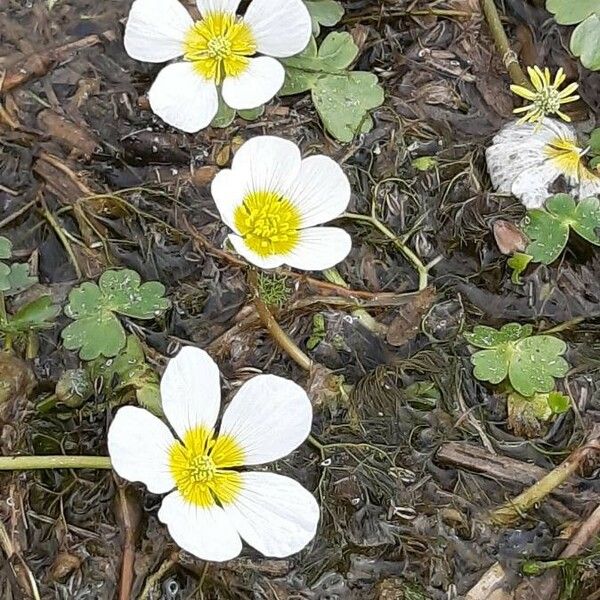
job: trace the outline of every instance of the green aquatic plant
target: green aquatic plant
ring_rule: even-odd
[[[475,326],[472,332],[463,334],[469,344],[480,349],[471,355],[471,361],[474,367],[474,374],[477,379],[494,384],[500,384],[506,380],[514,390],[523,396],[530,397],[537,393],[547,393],[553,391],[555,378],[561,378],[567,373],[569,366],[562,355],[566,352],[566,344],[561,340],[551,335],[533,334],[533,326],[512,323],[504,325],[500,330],[485,326]]]
[[[357,134],[370,131],[374,124],[368,112],[381,105],[384,99],[384,93],[374,73],[349,70],[350,65],[356,60],[359,50],[348,32],[331,32],[318,47],[314,36],[305,50],[300,54],[283,60],[286,71],[286,79],[280,95],[290,95],[310,91],[314,105],[327,131],[340,141],[349,143]]]
[[[582,65],[591,70],[600,70],[600,2],[596,0],[546,0],[546,9],[554,15],[556,22],[562,25],[576,25],[570,40],[570,49],[572,53],[580,58]]]
[[[117,315],[146,320],[159,316],[170,307],[170,301],[164,297],[165,289],[161,283],[155,281],[142,284],[139,274],[132,270],[106,270],[101,276],[97,284],[92,282],[85,282],[70,292],[69,303],[65,309],[65,314],[75,321],[64,328],[61,334],[65,348],[71,350],[79,350],[80,359],[91,360],[103,356],[108,358],[116,356],[126,343],[125,331]]]

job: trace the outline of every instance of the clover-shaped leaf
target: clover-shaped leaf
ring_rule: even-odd
[[[286,68],[286,80],[279,95],[289,95],[311,90],[313,102],[325,127],[334,137],[343,142],[350,142],[357,134],[369,131],[373,125],[369,111],[381,105],[384,99],[383,88],[379,85],[377,77],[372,73],[347,70],[358,55],[358,48],[348,32],[333,32],[326,37],[319,49],[313,38],[304,52],[299,55],[284,60]]]
[[[524,232],[531,241],[525,252],[532,256],[534,261],[549,264],[557,258],[565,247],[568,240],[570,229],[575,231],[586,240],[596,245],[600,245],[600,237],[598,233],[600,226],[600,201],[596,198],[588,198],[581,200],[576,204],[572,198],[565,194],[558,194],[548,199],[545,209],[530,209],[523,225]]]
[[[125,332],[115,313],[139,319],[150,319],[159,315],[170,306],[170,302],[163,297],[166,288],[159,282],[149,282],[142,284],[139,274],[132,270],[104,271],[97,284],[87,281],[70,292],[68,305],[65,309],[65,314],[76,321],[67,326],[61,333],[65,348],[72,350],[79,349],[79,356],[84,360],[91,360],[100,356],[113,357],[124,347],[126,339]]]
[[[0,236],[0,259],[6,259],[10,258],[12,251],[12,243],[6,237]]]
[[[338,0],[305,0],[305,4],[311,16],[312,22],[313,35],[319,36],[321,26],[330,27],[337,24],[341,19],[344,13],[344,9]]]
[[[531,396],[538,392],[548,392],[553,388],[554,378],[564,376],[568,369],[568,364],[562,356],[566,350],[566,344],[561,340],[549,335],[531,335],[532,329],[530,325],[522,326],[514,322],[502,327],[499,331],[485,326],[477,326],[472,333],[466,333],[465,337],[470,344],[483,349],[474,353],[471,358],[476,379],[497,385],[507,378],[514,389],[524,396]]]
[[[12,296],[20,293],[28,289],[39,281],[36,277],[29,274],[29,265],[25,263],[13,263],[10,267],[10,271],[8,278],[9,289],[5,293],[6,296]]]

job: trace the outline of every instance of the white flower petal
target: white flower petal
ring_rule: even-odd
[[[511,187],[511,192],[522,201],[526,208],[539,208],[543,206],[547,198],[551,195],[549,189],[553,182],[561,175],[561,171],[549,160],[541,165],[522,171],[514,180]]]
[[[169,65],[161,70],[149,91],[149,101],[153,112],[169,124],[186,132],[194,133],[208,126],[218,111],[218,96],[215,84],[202,78],[194,69],[190,62],[182,62]]]
[[[237,77],[225,77],[222,88],[222,93],[225,103],[232,108],[240,110],[256,108],[270,101],[282,87],[285,79],[285,70],[281,63],[275,59],[267,56],[262,56],[255,58],[249,58],[247,67],[242,74]]]
[[[188,346],[182,348],[178,354],[170,360],[161,380],[160,389],[161,393],[162,407],[169,422],[180,438],[184,437],[186,431],[200,425],[212,430],[216,422],[220,407],[220,376],[218,367],[211,357],[203,350]]]
[[[245,182],[240,179],[232,169],[222,169],[214,178],[211,185],[211,193],[218,210],[223,221],[227,225],[235,232],[239,233],[235,225],[234,213],[236,208],[243,203]]]
[[[263,257],[255,253],[252,249],[248,247],[242,236],[231,234],[227,237],[238,253],[250,263],[262,269],[273,269],[285,264],[285,259],[281,256],[275,255]]]
[[[321,155],[305,158],[302,162],[300,173],[290,189],[288,195],[301,214],[301,228],[308,227],[327,222],[341,215],[346,209],[350,200],[351,192],[350,184],[347,177],[339,165],[331,158]]]
[[[243,384],[224,413],[219,434],[231,435],[244,452],[244,464],[249,465],[262,464],[286,456],[304,442],[310,433],[312,422],[312,406],[306,392],[297,384],[290,380],[273,375],[258,375]]]
[[[184,55],[183,42],[186,34],[193,24],[193,19],[183,5],[176,0],[135,0],[132,5],[125,29],[124,40],[124,45],[128,55],[137,60],[148,62],[164,62]]]
[[[578,198],[582,199],[594,196],[598,197],[600,194],[600,177],[593,175],[595,174],[584,173],[584,175],[581,179],[579,186],[578,193]]]
[[[276,57],[288,57],[302,52],[308,44],[312,31],[312,24],[310,15],[304,3],[300,0],[252,0],[243,19],[251,28],[257,44],[257,49],[260,53]]]
[[[196,4],[201,15],[205,16],[209,13],[231,13],[235,14],[241,1],[239,0],[196,0]]]
[[[216,505],[205,508],[186,502],[182,496],[176,491],[165,497],[159,510],[158,517],[167,527],[172,538],[181,548],[204,560],[220,562],[230,560],[240,554],[242,546],[240,538],[230,519],[220,507]]]
[[[510,193],[514,180],[520,172],[542,165],[548,157],[543,153],[545,144],[538,144],[534,139],[533,144],[526,140],[515,144],[509,141],[492,145],[486,151],[486,158],[488,169],[492,184],[496,190],[502,193]]]
[[[261,472],[247,472],[241,474],[243,485],[240,495],[233,503],[224,505],[225,513],[244,540],[264,555],[275,557],[285,557],[300,551],[312,540],[316,532],[320,515],[319,507],[314,497],[295,480],[277,474]]]
[[[291,267],[303,270],[322,270],[330,268],[344,260],[350,252],[352,244],[349,234],[341,228],[329,227],[314,227],[300,231],[300,239],[298,245],[288,254],[283,257],[286,264]]]
[[[244,185],[245,193],[251,191],[286,191],[301,170],[301,155],[298,146],[289,140],[273,136],[259,136],[250,139],[241,146],[235,155],[232,164],[232,170]]]
[[[169,450],[175,439],[166,424],[146,410],[137,407],[127,406],[118,410],[110,426],[108,433],[108,450],[114,470],[123,478],[133,482],[138,481],[144,483],[150,492],[158,494],[166,493],[176,486],[169,467]]]

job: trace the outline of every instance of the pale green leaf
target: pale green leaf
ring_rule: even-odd
[[[592,14],[600,12],[600,0],[546,0],[546,9],[555,15],[555,18],[558,23],[564,25],[571,25],[579,23],[584,20]]]
[[[117,317],[111,312],[99,310],[95,315],[82,317],[70,324],[62,330],[61,335],[65,349],[78,350],[80,358],[87,361],[95,359],[101,356],[110,357],[115,357],[125,344],[125,332]]]
[[[10,258],[12,251],[12,243],[5,237],[0,236],[0,259],[6,259]]]
[[[318,57],[322,64],[322,70],[334,72],[342,71],[348,67],[356,59],[359,50],[354,42],[350,33],[344,32],[333,32],[325,38],[318,51]]]
[[[572,53],[580,58],[582,65],[591,70],[600,70],[600,14],[596,13],[591,15],[577,26],[571,37],[570,44],[570,48]],[[583,0],[572,0],[578,2]]]
[[[312,21],[313,33],[315,36],[319,35],[321,26],[330,27],[338,23],[344,14],[344,10],[339,1],[333,0],[305,0],[305,4],[311,16]]]

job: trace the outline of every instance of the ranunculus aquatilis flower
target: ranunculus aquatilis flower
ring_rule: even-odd
[[[158,513],[159,519],[166,524],[173,539],[180,547],[204,560],[223,561],[235,558],[242,549],[242,539],[266,556],[283,557],[298,552],[314,537],[319,519],[319,507],[313,495],[291,478],[270,472],[241,470],[242,467],[267,463],[286,456],[303,442],[309,434],[312,420],[312,407],[304,390],[292,381],[272,375],[258,375],[243,384],[225,411],[217,432],[215,428],[220,412],[220,379],[218,367],[205,351],[185,346],[169,363],[161,381],[162,406],[170,427],[145,409],[129,406],[119,409],[108,431],[108,448],[114,470],[124,479],[143,482],[152,493],[166,494]]]
[[[351,238],[347,232],[338,227],[315,227],[341,215],[347,207],[351,193],[349,181],[339,165],[329,157],[317,155],[302,159],[298,146],[292,142],[278,137],[261,136],[250,139],[242,145],[234,156],[231,168],[220,171],[212,182],[212,194],[223,221],[234,231],[229,238],[236,251],[252,264],[265,269],[275,268],[284,264],[303,270],[321,270],[329,268],[344,260],[351,250]]]
[[[492,144],[486,151],[488,169],[494,188],[503,193],[511,193],[521,200],[527,208],[538,208],[544,205],[546,199],[554,193],[552,186],[562,176],[570,189],[566,190],[576,198],[584,198],[600,194],[600,178],[585,165],[585,149],[580,147],[574,127],[556,120],[547,118],[535,124],[514,122],[504,127],[494,138]]]
[[[284,67],[276,58],[288,57],[299,53],[307,46],[311,33],[311,19],[307,9],[301,0],[253,0],[242,18],[236,14],[240,0],[196,0],[201,19],[195,22],[185,7],[176,0],[134,0],[126,26],[124,42],[127,53],[133,58],[141,61],[158,63],[180,58],[184,60],[163,67],[149,91],[149,99],[152,110],[166,122],[186,132],[195,132],[209,125],[218,111],[220,89],[224,102],[233,109],[250,109],[258,107],[272,99],[281,88],[285,77]]]

